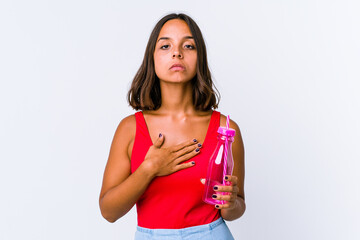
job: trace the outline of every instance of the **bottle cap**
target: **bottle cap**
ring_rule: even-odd
[[[223,127],[219,127],[217,132],[220,134],[224,135],[228,137],[234,137],[235,135],[235,131],[236,133],[235,129]]]

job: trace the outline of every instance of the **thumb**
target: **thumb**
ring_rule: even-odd
[[[160,133],[158,138],[156,140],[153,145],[158,148],[159,148],[163,145],[164,141],[164,135]]]

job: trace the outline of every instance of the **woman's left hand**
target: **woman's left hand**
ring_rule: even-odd
[[[225,180],[230,184],[228,185],[215,185],[213,190],[217,193],[213,195],[214,199],[218,200],[222,200],[227,201],[223,204],[217,204],[214,206],[218,209],[226,209],[230,210],[235,208],[236,204],[236,200],[239,192],[239,189],[237,185],[238,181],[238,179],[236,176],[226,175]]]

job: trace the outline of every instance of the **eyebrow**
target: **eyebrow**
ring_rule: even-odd
[[[161,40],[168,40],[172,38],[166,37],[162,37],[160,38],[159,38],[157,42],[159,42]],[[186,36],[182,39],[194,39],[194,37],[190,36]]]

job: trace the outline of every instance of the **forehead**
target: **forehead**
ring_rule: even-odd
[[[188,36],[192,36],[191,32],[186,22],[180,19],[173,19],[166,22],[161,29],[159,34],[158,39],[162,37],[167,37],[172,38]]]

